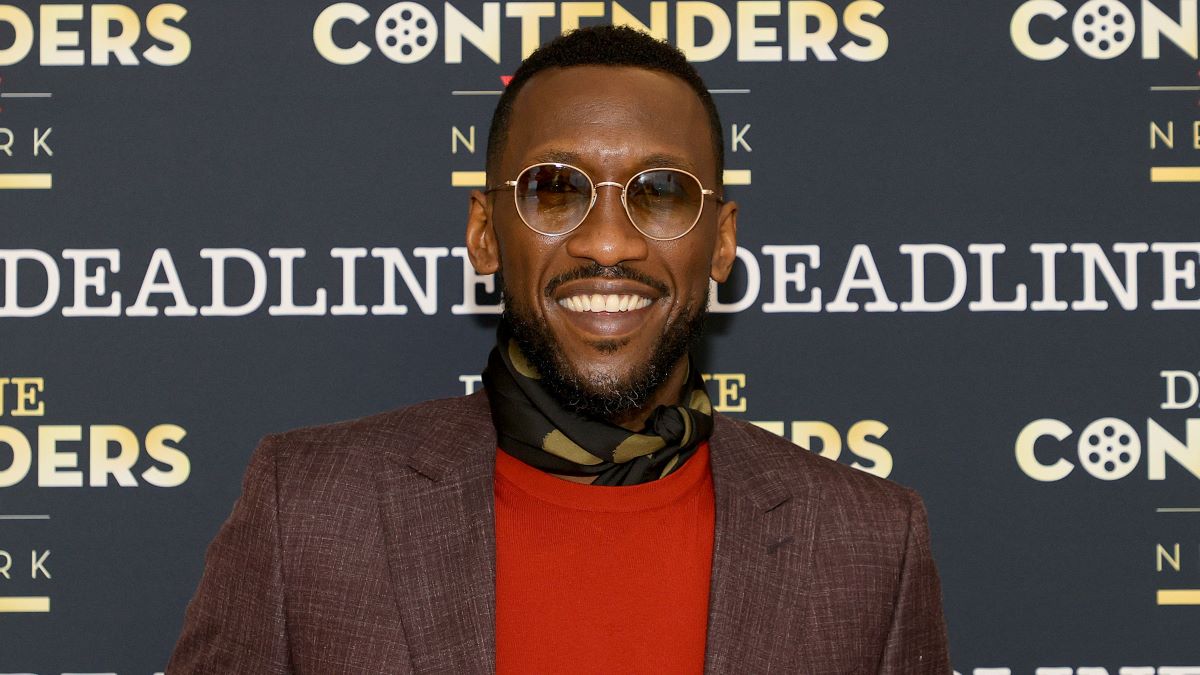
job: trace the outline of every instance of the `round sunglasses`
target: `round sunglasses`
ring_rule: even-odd
[[[564,163],[540,163],[524,168],[516,179],[488,188],[486,193],[512,188],[517,212],[524,224],[534,231],[547,236],[560,236],[570,233],[582,224],[596,203],[599,188],[608,186],[620,188],[622,205],[635,228],[649,239],[660,241],[675,240],[687,234],[695,227],[703,210],[705,196],[712,196],[719,204],[724,202],[712,189],[705,189],[696,176],[682,169],[663,167],[646,169],[635,174],[625,184],[609,181],[596,183],[580,168]]]

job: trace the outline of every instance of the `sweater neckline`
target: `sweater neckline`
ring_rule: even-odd
[[[556,477],[526,464],[497,448],[495,466],[497,478],[507,482],[519,490],[539,500],[572,510],[599,512],[638,512],[662,507],[677,501],[690,493],[711,475],[708,441],[703,441],[681,468],[661,479],[630,486],[599,486],[577,483]]]

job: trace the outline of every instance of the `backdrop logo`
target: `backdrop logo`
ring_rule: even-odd
[[[187,481],[191,470],[190,457],[178,446],[188,433],[183,427],[169,423],[155,425],[146,432],[143,444],[133,429],[121,425],[105,424],[41,424],[47,413],[45,378],[30,376],[0,377],[0,418],[11,417],[11,424],[0,425],[0,489],[11,487],[29,479],[42,488],[108,487],[111,481],[122,488],[139,486],[139,476],[145,484],[166,488],[177,487]],[[23,426],[26,421],[35,422],[31,428]],[[81,458],[86,465],[86,474],[81,464]]]
[[[854,0],[839,7],[817,0],[801,2],[738,2],[733,10],[708,2],[650,2],[648,10],[639,16],[617,2],[486,2],[464,11],[447,1],[440,18],[419,2],[403,1],[372,10],[353,2],[340,2],[323,9],[313,24],[313,42],[319,54],[333,64],[348,65],[361,62],[376,51],[396,63],[413,64],[430,57],[441,41],[445,63],[463,63],[464,42],[497,65],[508,46],[519,41],[521,60],[551,36],[590,23],[609,23],[632,26],[678,46],[692,62],[710,61],[731,53],[741,62],[820,61],[875,61],[887,54],[889,34],[878,21],[886,6],[875,0]]]
[[[3,489],[26,484],[42,489],[71,488],[136,487],[143,484],[169,489],[186,483],[191,471],[190,457],[179,446],[188,433],[182,426],[168,423],[153,425],[142,436],[127,426],[116,424],[88,424],[48,421],[58,417],[47,396],[47,380],[41,376],[7,375],[0,378],[0,474],[0,524],[6,525],[0,545],[0,614],[38,614],[51,612],[51,595],[62,576],[55,575],[58,548],[49,548],[43,525],[53,517],[42,505],[23,507],[20,489],[14,497]]]
[[[1151,481],[1166,481],[1168,476],[1200,479],[1200,417],[1196,416],[1200,401],[1200,374],[1192,370],[1162,370],[1158,374],[1165,386],[1165,393],[1158,407],[1161,413],[1189,412],[1194,416],[1184,421],[1183,436],[1178,436],[1150,416],[1143,422],[1112,416],[1101,417],[1075,427],[1058,419],[1046,418],[1032,421],[1020,431],[1014,446],[1016,461],[1021,471],[1034,480],[1050,483],[1065,479],[1079,466],[1085,476],[1102,481],[1115,481],[1131,477],[1144,464],[1144,477]],[[1200,503],[1161,503],[1154,509],[1157,521],[1151,532],[1158,532],[1153,547],[1155,580],[1155,604],[1159,606],[1200,606],[1200,587],[1195,576],[1200,570],[1197,559],[1186,556],[1184,546],[1194,543],[1195,524],[1191,519],[1200,516]],[[1151,492],[1164,501],[1171,498],[1169,489],[1155,489]],[[1181,519],[1184,537],[1178,537]]]
[[[1198,0],[1180,0],[1174,16],[1149,0],[1141,0],[1140,6],[1129,0],[1089,0],[1078,7],[1070,21],[1065,18],[1070,12],[1066,6],[1056,0],[1028,0],[1019,6],[1010,19],[1010,33],[1013,44],[1022,55],[1034,60],[1051,60],[1059,58],[1074,45],[1083,54],[1094,59],[1108,60],[1123,55],[1140,39],[1142,59],[1157,59],[1161,58],[1163,42],[1167,42],[1194,59],[1200,58],[1200,29],[1198,25]],[[1140,18],[1136,17],[1131,7],[1138,7]]]
[[[1018,467],[1029,477],[1039,481],[1052,482],[1062,480],[1072,473],[1077,465],[1063,456],[1072,453],[1086,474],[1103,481],[1114,481],[1130,476],[1145,456],[1146,476],[1149,480],[1166,480],[1168,471],[1167,457],[1178,466],[1174,472],[1200,479],[1200,417],[1186,420],[1185,440],[1176,437],[1153,418],[1145,418],[1144,435],[1140,433],[1141,427],[1119,418],[1110,416],[1096,419],[1087,423],[1075,438],[1073,454],[1068,441],[1074,433],[1074,428],[1061,420],[1045,418],[1030,422],[1019,432],[1014,449]],[[1195,410],[1200,399],[1200,379],[1195,372],[1182,370],[1163,370],[1159,374],[1166,384],[1166,394],[1160,406],[1161,410]],[[1046,461],[1056,454],[1054,461]]]
[[[191,49],[190,36],[178,26],[188,11],[178,4],[160,4],[150,9],[143,19],[135,10],[123,5],[111,4],[43,4],[33,13],[12,5],[0,5],[0,36],[12,31],[13,41],[6,46],[0,43],[0,66],[16,65],[28,57],[36,58],[40,65],[57,66],[108,65],[113,59],[121,65],[139,65],[139,57],[152,64],[163,66],[179,65],[188,59]],[[86,35],[90,44],[86,50],[81,46]],[[39,48],[34,54],[35,42]]]
[[[396,316],[410,314],[405,294],[423,315],[434,315],[447,308],[441,300],[455,293],[460,301],[449,307],[451,314],[493,314],[501,311],[495,278],[476,274],[463,246],[370,247],[334,247],[311,256],[302,247],[271,247],[264,253],[242,248],[201,248],[197,257],[208,262],[196,270],[194,256],[182,274],[171,249],[156,248],[148,260],[129,260],[120,249],[0,249],[0,319],[42,317],[52,313],[67,317],[240,317],[265,311],[270,316]],[[737,248],[737,282],[710,288],[710,312],[740,313],[756,307],[768,314],[821,313],[1068,312],[1135,311],[1148,306],[1151,311],[1200,311],[1197,280],[1200,242],[1116,242],[1110,252],[1096,242],[1029,244],[1027,257],[1001,243],[970,243],[963,250],[939,243],[901,244],[895,254],[863,244],[832,252],[814,244],[769,244],[761,247],[761,257],[747,248]],[[1060,288],[1065,282],[1078,289],[1074,298]],[[207,295],[209,302],[198,306],[192,300]],[[889,263],[881,271],[877,256]],[[1027,280],[1013,282],[1014,272]],[[236,274],[242,281],[226,283]]]

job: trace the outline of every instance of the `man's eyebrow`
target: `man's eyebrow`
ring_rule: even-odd
[[[581,156],[575,153],[568,151],[552,149],[539,153],[531,159],[531,163],[552,163],[569,164],[577,166],[581,161]]]
[[[693,164],[684,158],[679,156],[668,154],[656,153],[642,157],[641,164],[646,168],[676,168],[685,170],[694,174],[698,171]]]

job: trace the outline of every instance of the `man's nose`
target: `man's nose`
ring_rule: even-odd
[[[621,187],[606,184],[597,187],[597,200],[594,207],[580,226],[570,234],[566,244],[568,253],[573,257],[591,260],[602,266],[613,266],[630,260],[644,260],[648,254],[648,244],[646,239],[632,224],[621,202]]]

